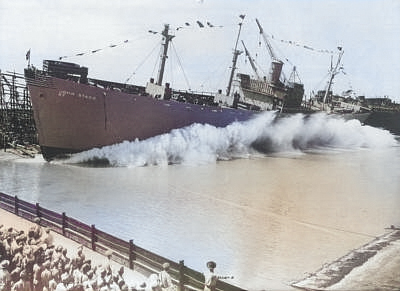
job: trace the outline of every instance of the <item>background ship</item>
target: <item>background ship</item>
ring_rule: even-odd
[[[241,23],[235,46],[233,57],[232,66],[233,70],[229,82],[226,95],[221,95],[217,96],[222,103],[228,106],[236,106],[247,109],[256,108],[262,110],[278,110],[282,112],[312,112],[301,106],[304,94],[304,86],[298,77],[295,66],[288,80],[283,75],[282,70],[284,63],[275,53],[258,19],[256,19],[259,31],[263,38],[271,59],[271,64],[269,76],[262,76],[259,71],[251,54],[242,40],[242,43],[245,54],[248,59],[252,69],[254,76],[241,72],[236,75],[238,76],[236,91],[233,95],[230,94],[236,63],[238,56],[244,52],[238,49],[238,44],[241,28]]]
[[[130,141],[145,139],[196,123],[205,123],[219,127],[223,127],[235,121],[243,121],[249,119],[257,112],[264,110],[278,110],[285,113],[295,112],[312,113],[321,111],[308,108],[302,104],[304,88],[300,82],[280,82],[283,62],[274,56],[272,48],[268,45],[272,60],[270,77],[259,80],[252,80],[249,75],[239,73],[239,86],[233,93],[231,90],[236,68],[236,62],[240,52],[237,47],[244,16],[239,24],[239,30],[235,46],[232,69],[226,94],[220,91],[216,94],[173,90],[168,83],[163,85],[163,78],[169,43],[175,37],[169,33],[169,25],[165,25],[161,34],[163,38],[161,60],[157,80],[151,79],[146,86],[138,86],[88,78],[88,69],[73,63],[58,61],[44,60],[42,71],[30,66],[24,72],[30,94],[41,152],[46,160],[65,157],[67,155],[97,147],[115,144],[126,140]],[[263,32],[261,26],[257,20],[261,34]],[[358,116],[349,115],[350,119]]]
[[[257,18],[256,20],[259,32],[263,39],[271,60],[271,64],[269,76],[261,76],[258,70],[253,58],[242,40],[242,42],[245,54],[248,59],[253,71],[254,76],[242,73],[238,73],[238,92],[236,96],[237,102],[242,108],[249,108],[252,106],[256,106],[262,110],[278,110],[285,113],[304,113],[308,114],[318,112],[324,112],[331,114],[339,115],[345,119],[357,119],[364,123],[370,113],[370,109],[360,102],[332,94],[332,87],[335,76],[342,71],[341,61],[344,51],[341,47],[338,47],[336,63],[333,63],[333,55],[329,72],[329,76],[325,90],[321,90],[306,102],[304,98],[304,87],[294,65],[289,78],[286,78],[282,70],[285,63],[282,58],[278,57],[273,47]],[[235,67],[235,56],[243,53],[237,47],[236,43],[233,62],[233,67]],[[225,104],[231,105],[224,99]]]

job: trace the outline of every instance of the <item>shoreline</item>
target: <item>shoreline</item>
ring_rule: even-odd
[[[400,279],[398,274],[392,270],[400,270],[400,229],[392,227],[386,232],[367,243],[328,264],[325,265],[318,270],[302,280],[292,283],[292,286],[306,290],[397,290],[400,286]]]

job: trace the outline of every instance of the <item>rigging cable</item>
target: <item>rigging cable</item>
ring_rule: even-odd
[[[222,61],[219,64],[214,67],[216,68],[211,71],[213,72],[208,72],[205,78],[201,81],[200,85],[202,88],[205,87],[205,84],[208,83],[210,88],[214,87],[215,91],[216,91],[225,85],[221,85],[226,81],[225,79],[228,74],[228,70],[230,61],[226,62],[228,61],[222,57]],[[214,81],[217,81],[212,83],[210,80],[212,77]],[[217,79],[216,76],[220,76]],[[209,66],[206,67],[209,68]]]
[[[171,41],[172,47],[174,51],[176,57],[178,61],[179,66],[182,71],[183,74],[187,85],[190,90],[191,87],[189,83],[188,79],[184,70],[180,59],[178,54],[177,53],[175,46],[173,42],[174,41]]]
[[[157,43],[149,53],[144,59],[136,68],[128,78],[126,79],[125,84],[128,83],[133,76],[134,75],[136,74],[137,70],[139,70],[140,66],[141,68],[142,66],[149,58],[154,52],[157,47],[159,47],[160,43],[159,40]],[[154,68],[153,71],[154,73]]]

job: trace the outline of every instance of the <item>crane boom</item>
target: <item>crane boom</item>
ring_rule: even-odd
[[[261,79],[258,73],[257,68],[254,62],[252,57],[251,57],[250,53],[247,49],[244,42],[243,41],[242,39],[241,41],[245,51],[246,56],[247,56],[251,66],[257,78],[257,79]]]
[[[279,60],[274,52],[274,51],[266,35],[265,34],[263,29],[260,23],[256,17],[256,22],[259,28],[260,33],[263,37],[265,43],[267,47],[269,53],[273,61],[274,60]]]

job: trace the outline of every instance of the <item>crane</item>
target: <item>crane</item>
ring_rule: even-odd
[[[260,32],[260,33],[263,37],[265,43],[272,60],[270,74],[270,82],[273,84],[279,84],[280,82],[280,77],[282,73],[283,61],[280,60],[276,55],[266,35],[265,34],[263,29],[260,23],[256,17],[256,22],[259,28]],[[287,77],[283,76],[285,80],[286,78]]]
[[[242,39],[241,41],[245,51],[246,56],[247,56],[251,66],[257,78],[258,79],[260,80],[261,78],[259,74],[258,73],[257,68],[252,57],[251,57],[250,53],[247,49],[244,42],[243,41]]]
[[[266,35],[265,34],[263,29],[260,23],[256,17],[256,22],[259,28],[260,32],[260,33],[263,37],[265,43],[267,47],[267,48],[272,60],[275,61],[280,61],[278,57],[276,55]]]

